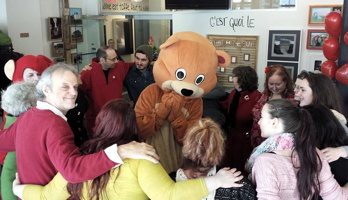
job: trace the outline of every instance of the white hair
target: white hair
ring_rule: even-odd
[[[36,92],[36,86],[34,83],[26,82],[22,81],[24,82],[19,82],[11,84],[6,90],[2,91],[2,95],[1,108],[9,114],[16,117],[20,115],[30,109],[31,107],[36,106],[37,97]]]

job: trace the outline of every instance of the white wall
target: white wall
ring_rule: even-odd
[[[314,70],[314,60],[326,60],[321,50],[310,50],[306,49],[307,31],[309,29],[324,29],[324,26],[309,26],[307,25],[309,5],[328,4],[343,4],[343,0],[332,0],[328,1],[322,0],[298,0],[296,9],[290,10],[245,10],[211,11],[182,11],[173,12],[173,33],[183,31],[193,31],[199,33],[204,36],[208,34],[227,35],[246,35],[259,36],[258,60],[257,67],[257,72],[259,76],[259,90],[262,91],[265,77],[264,74],[264,69],[267,64],[268,34],[269,30],[302,30],[300,49],[299,67],[298,71],[305,70]],[[222,18],[226,18],[226,24],[222,25],[211,25],[209,20],[213,17]],[[230,19],[239,19],[243,19],[243,26],[235,26],[234,29],[228,23]],[[247,27],[247,18],[253,19],[253,27]]]
[[[3,30],[1,31],[7,34],[8,33],[7,28],[7,17],[6,4],[6,0],[0,0],[0,30]]]
[[[7,24],[8,33],[12,40],[13,46],[15,51],[20,52],[26,54],[42,54],[44,50],[43,49],[43,42],[47,37],[44,36],[41,30],[43,30],[41,17],[41,11],[40,0],[30,0],[32,1],[22,0],[14,1],[10,0],[6,0]],[[24,38],[20,38],[20,33],[29,33],[29,37]]]

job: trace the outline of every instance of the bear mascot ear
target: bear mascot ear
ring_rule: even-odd
[[[227,68],[231,63],[231,57],[224,51],[220,50],[216,50],[216,52],[218,56],[218,62],[220,67]]]
[[[9,60],[5,65],[4,67],[4,71],[7,78],[12,81],[13,79],[13,77],[15,69],[15,62],[14,60]]]

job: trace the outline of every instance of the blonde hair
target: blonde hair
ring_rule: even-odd
[[[219,124],[215,123],[212,119],[208,118],[202,118],[191,128],[187,132],[184,138],[183,146],[183,150],[184,159],[188,159],[192,162],[197,166],[204,167],[211,167],[219,164],[224,154],[224,140],[225,140],[223,132]],[[185,165],[185,162],[182,164]]]

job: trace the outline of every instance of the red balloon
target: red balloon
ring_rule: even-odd
[[[347,46],[348,44],[348,30],[344,35],[344,41]]]
[[[329,60],[335,61],[336,59],[337,61],[339,50],[339,42],[337,38],[330,37],[326,39],[325,39],[322,46],[324,56]]]
[[[342,18],[340,14],[336,12],[330,12],[325,18],[325,29],[327,33],[329,33],[330,36],[338,38],[339,37],[340,37],[342,25]]]
[[[344,84],[348,85],[348,64],[345,64],[337,70],[336,75],[336,79],[340,82]]]
[[[334,77],[337,70],[337,65],[334,61],[330,60],[326,60],[328,61],[323,62],[321,66],[321,72],[325,75],[332,79]]]

